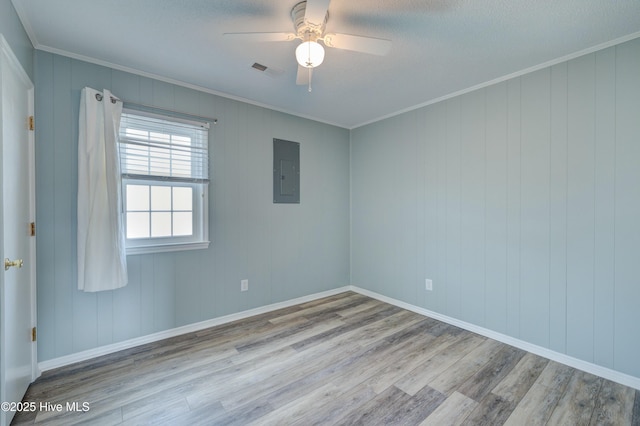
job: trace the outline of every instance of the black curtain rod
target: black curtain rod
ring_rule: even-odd
[[[214,118],[202,116],[165,108],[160,108],[155,106],[144,104],[137,103],[124,100],[111,96],[110,95],[110,100],[112,104],[119,102],[123,103],[123,105],[130,105],[135,107],[151,109],[152,110],[174,114],[178,114],[187,117],[191,117],[200,119],[208,122],[212,122],[213,124],[217,124],[218,120]],[[103,95],[97,92],[95,96],[98,101],[103,101]]]

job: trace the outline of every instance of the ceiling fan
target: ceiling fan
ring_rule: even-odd
[[[307,85],[311,92],[311,80],[312,70],[324,61],[324,49],[319,41],[328,47],[384,56],[390,51],[392,41],[384,39],[346,34],[325,33],[326,23],[329,17],[328,8],[330,0],[306,0],[298,3],[291,9],[291,16],[294,25],[295,33],[285,32],[259,32],[225,33],[223,37],[235,40],[250,42],[268,42],[302,40],[296,49],[296,57],[298,64],[298,69],[296,81],[297,85]]]

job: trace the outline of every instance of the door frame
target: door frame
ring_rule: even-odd
[[[11,70],[19,77],[27,88],[27,100],[28,114],[25,118],[25,125],[28,125],[28,116],[34,116],[35,103],[34,98],[35,87],[33,83],[12,50],[2,33],[0,33],[0,60],[6,63]],[[28,196],[29,202],[29,222],[35,222],[35,204],[36,200],[35,195],[35,131],[28,131],[28,154],[29,192]],[[31,326],[36,328],[37,324],[36,271],[36,237],[34,236],[29,238],[29,253],[30,257],[29,268],[30,294]],[[32,342],[31,351],[31,379],[32,383],[41,374],[37,360],[37,340]],[[4,250],[4,246],[0,243],[0,259],[4,259],[5,255]],[[0,286],[4,286],[4,274],[0,273]],[[3,173],[0,172],[0,187],[4,186]],[[0,156],[1,158],[1,149],[4,142],[0,133]],[[4,218],[0,217],[0,226],[4,226]],[[0,167],[3,160],[0,158]]]

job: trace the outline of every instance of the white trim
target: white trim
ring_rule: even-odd
[[[28,96],[27,103],[28,113],[29,117],[34,115],[34,97],[35,87],[29,76],[16,56],[2,33],[0,33],[0,54],[10,69],[18,76],[25,88]],[[29,266],[31,324],[32,327],[37,327],[37,299],[36,292],[37,288],[36,277],[36,241],[35,237],[31,237],[29,241]],[[28,131],[28,158],[29,189],[29,221],[35,222],[36,214],[35,201],[35,140],[34,131]],[[41,374],[37,360],[37,342],[32,342],[31,349],[31,382],[35,381]],[[0,179],[0,185],[3,184],[1,177]],[[5,285],[1,281],[0,285]]]
[[[28,138],[29,148],[29,194],[30,222],[33,222],[37,228],[36,217],[36,188],[35,151],[35,129],[29,132]],[[37,329],[37,260],[36,256],[37,250],[37,229],[35,235],[31,237],[29,242],[30,258],[31,310],[31,325]],[[36,341],[32,342],[32,383],[41,375],[41,371],[38,366],[37,357],[37,334]],[[35,110],[34,106],[35,100],[35,88],[32,86],[28,91],[28,114],[35,117]]]
[[[27,89],[33,89],[34,85],[18,59],[15,55],[9,44],[2,33],[0,33],[0,51],[5,54],[7,60],[7,64],[16,72],[18,76],[27,87]]]
[[[126,252],[127,256],[131,255],[135,255],[157,253],[172,252],[194,250],[206,249],[210,246],[210,241],[201,241],[197,242],[174,244],[151,245],[147,246],[126,247]]]
[[[346,286],[310,295],[275,303],[260,307],[208,320],[175,328],[128,340],[64,356],[39,363],[39,367],[42,372],[98,357],[145,344],[197,331],[219,325],[284,308],[295,305],[342,293],[350,290],[350,286]]]
[[[528,68],[469,87],[419,104],[388,114],[350,127],[349,130],[353,130],[357,128],[393,117],[418,109],[431,105],[487,87],[518,77],[568,61],[589,54],[632,40],[640,37],[640,31],[619,38],[584,49]]]
[[[588,362],[509,336],[401,301],[355,286],[351,285],[260,307],[152,334],[64,356],[39,363],[39,369],[43,372],[119,351],[219,325],[303,303],[338,294],[347,291],[352,291],[399,307],[464,329],[518,348],[580,370],[602,377],[632,388],[640,390],[640,378],[636,377]]]
[[[623,373],[557,352],[501,333],[444,315],[395,299],[355,286],[350,286],[349,290],[359,293],[364,295],[399,307],[458,327],[543,357],[557,362],[610,380],[635,389],[640,390],[640,378]]]

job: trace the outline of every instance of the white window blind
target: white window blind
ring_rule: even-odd
[[[122,176],[127,179],[158,180],[180,182],[208,183],[208,123],[198,122],[171,117],[170,121],[163,117],[150,113],[131,110],[124,110],[122,114],[119,134],[121,167]]]

